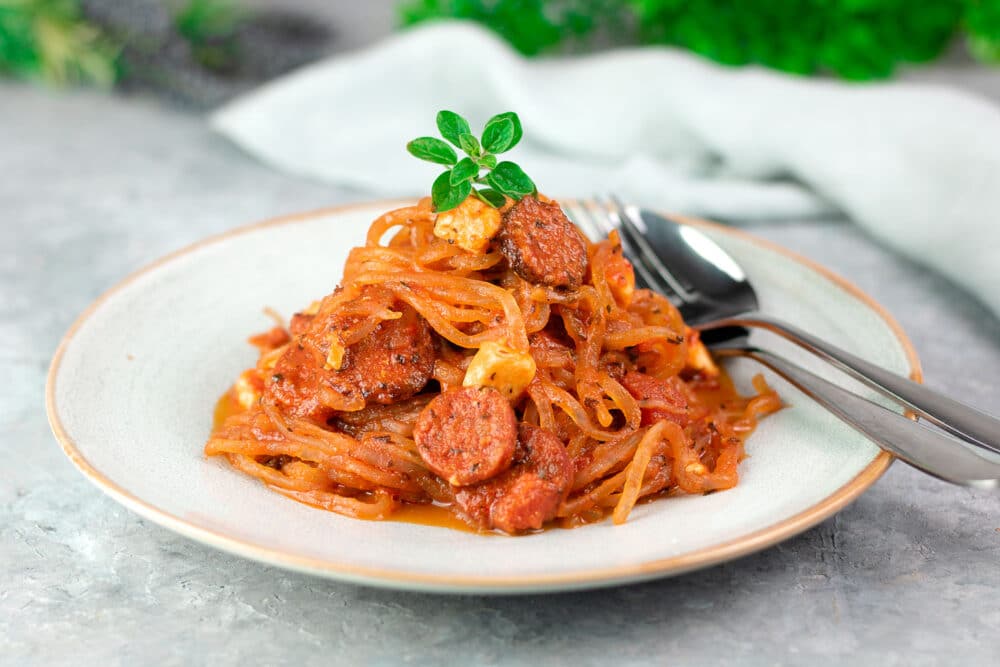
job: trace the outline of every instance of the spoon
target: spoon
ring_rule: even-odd
[[[1000,419],[948,397],[941,393],[863,359],[792,324],[760,311],[756,294],[745,273],[732,257],[700,230],[688,225],[683,225],[651,212],[623,206],[615,200],[611,216],[618,224],[626,251],[636,259],[635,267],[653,288],[676,296],[684,319],[692,327],[707,331],[737,327],[760,327],[771,331],[797,344],[939,427],[966,441],[1000,453]]]
[[[744,356],[766,365],[881,447],[913,466],[933,476],[955,484],[983,488],[994,488],[1000,485],[1000,456],[978,444],[956,439],[938,430],[925,427],[906,417],[854,394],[811,373],[780,356],[749,345],[747,338],[749,332],[741,326],[727,326],[707,331],[703,337],[717,356]],[[694,290],[678,283],[672,274],[667,274],[677,285],[666,284],[666,279],[657,280],[657,269],[644,264],[623,233],[623,249],[636,268],[637,283],[658,290],[671,297],[689,323],[705,307],[700,299],[696,300]],[[595,214],[595,203],[563,202],[564,208],[573,220],[594,238],[604,237],[613,227],[621,224],[601,206]],[[702,235],[695,243],[702,251],[726,266],[727,274],[735,273],[756,302],[756,297],[738,264],[711,240]],[[676,295],[682,289],[693,302],[686,302]],[[714,343],[709,340],[711,334],[719,334]],[[664,220],[666,224],[682,227],[673,222]]]

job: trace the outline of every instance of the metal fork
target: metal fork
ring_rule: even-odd
[[[749,357],[769,367],[840,418],[884,449],[924,472],[953,483],[991,489],[1000,485],[1000,457],[975,441],[957,440],[935,429],[931,429],[829,382],[778,355],[750,345],[747,330],[741,327],[729,327],[704,334],[715,355]],[[693,286],[675,275],[650,248],[620,202],[596,200],[562,201],[564,211],[592,239],[604,238],[613,229],[618,229],[624,252],[635,268],[637,285],[662,293],[677,306],[687,322],[704,314],[705,298]],[[734,261],[731,271],[741,271]]]

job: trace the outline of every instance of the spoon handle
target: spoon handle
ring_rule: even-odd
[[[987,453],[979,454],[966,443],[951,437],[937,430],[926,427],[897,413],[871,402],[833,384],[772,353],[747,346],[743,347],[713,348],[713,353],[722,356],[746,356],[766,365],[789,381],[852,427],[874,441],[881,447],[913,466],[937,478],[960,485],[984,488],[994,488],[1000,485],[1000,456]]]
[[[722,323],[713,323],[713,327],[724,324],[762,327],[776,333],[810,351],[879,392],[908,408],[922,417],[959,438],[996,452],[1000,453],[1000,419],[948,397],[939,392],[864,360],[793,325],[760,313],[755,313],[726,320]]]

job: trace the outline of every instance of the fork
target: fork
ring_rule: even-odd
[[[929,474],[953,483],[979,487],[996,487],[1000,482],[1000,460],[991,447],[957,433],[961,441],[934,429],[928,428],[823,379],[776,354],[751,346],[744,324],[758,324],[752,320],[729,318],[722,321],[728,326],[713,331],[714,339],[705,338],[718,356],[746,356],[769,367],[844,421],[894,455]],[[652,250],[630,213],[616,198],[607,202],[596,200],[563,202],[564,209],[573,221],[592,238],[602,238],[613,229],[619,230],[624,253],[634,264],[638,284],[662,293],[677,305],[686,321],[704,322],[712,313],[712,305],[685,277],[675,275]],[[756,305],[756,298],[741,269],[727,253],[705,237],[699,251],[725,266],[731,277],[741,278],[741,287],[749,292],[748,301]]]

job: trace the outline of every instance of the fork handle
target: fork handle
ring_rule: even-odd
[[[755,313],[711,323],[711,328],[736,325],[765,328],[795,343],[829,362],[836,367],[950,433],[971,443],[1000,453],[1000,419],[948,397],[939,392],[878,366],[790,324],[760,313]]]
[[[1000,483],[1000,456],[988,453],[978,454],[966,443],[951,437],[940,431],[926,427],[897,413],[871,402],[819,377],[779,356],[750,346],[741,347],[713,348],[713,353],[722,356],[746,356],[766,365],[789,381],[845,422],[889,452],[913,466],[931,475],[952,483],[982,488],[996,488]]]

